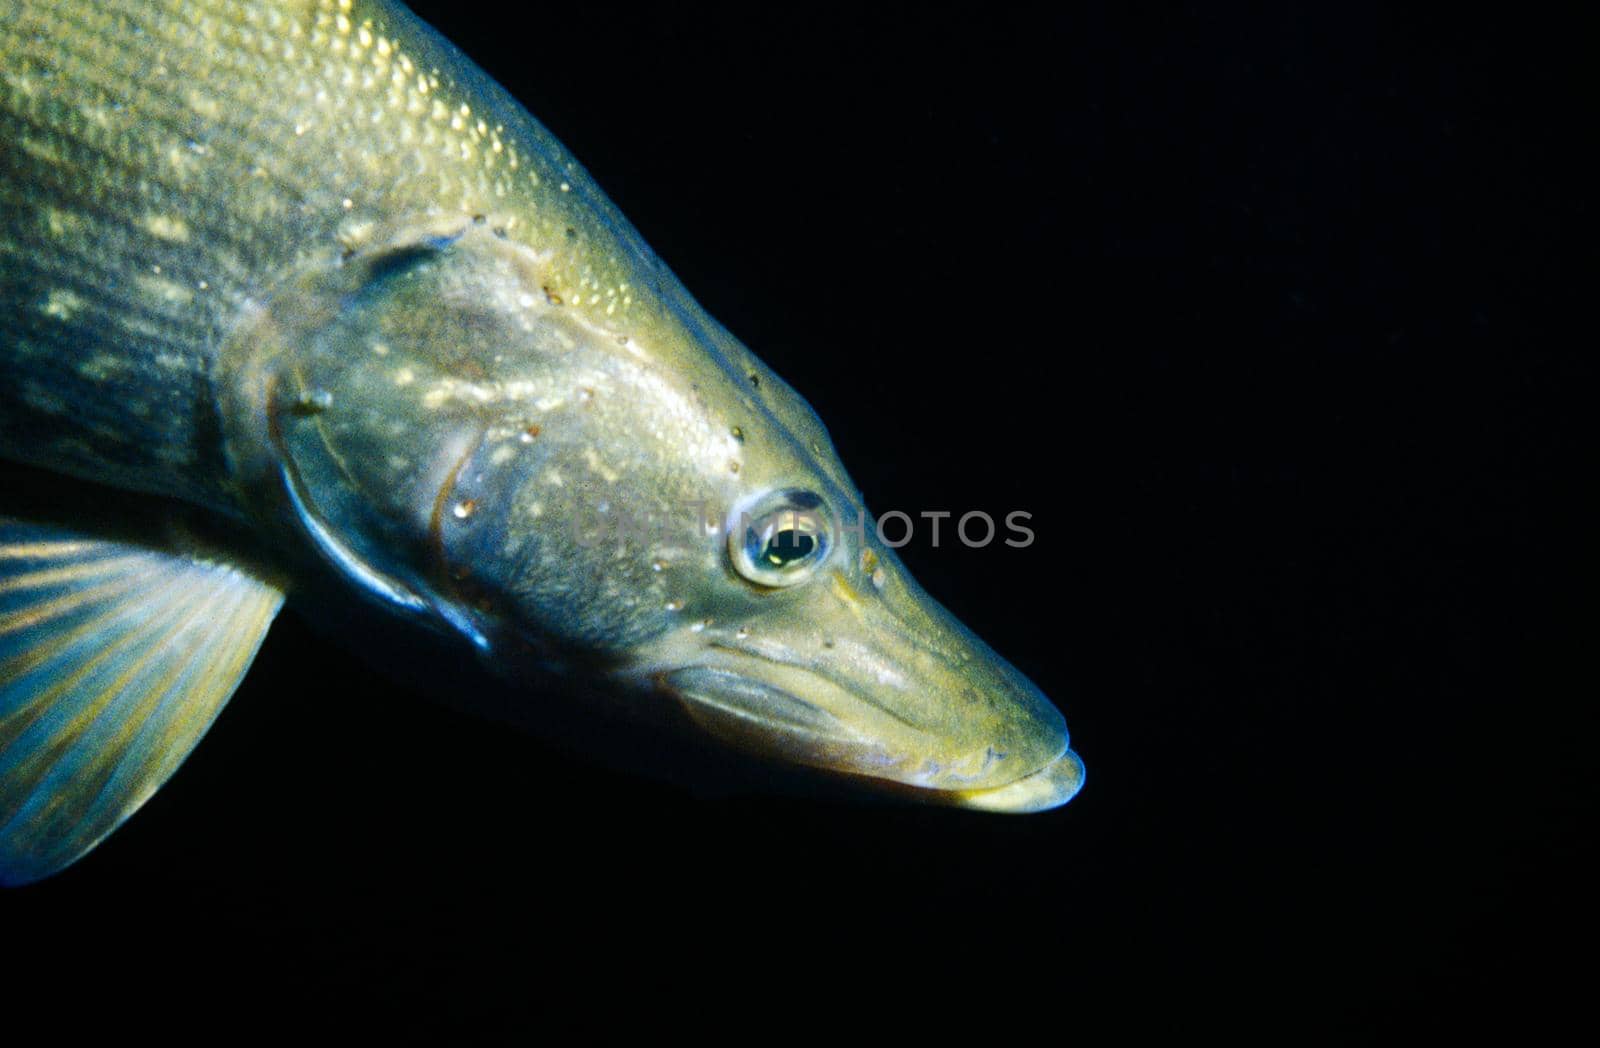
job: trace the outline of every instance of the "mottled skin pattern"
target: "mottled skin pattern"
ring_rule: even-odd
[[[590,667],[641,686],[639,702],[679,701],[710,732],[790,760],[918,788],[928,797],[1008,811],[1062,804],[1082,782],[1059,715],[1037,690],[926,596],[866,528],[826,526],[816,556],[778,582],[730,555],[729,523],[788,504],[784,491],[852,524],[861,502],[810,407],[696,305],[562,148],[509,97],[400,7],[352,0],[0,1],[0,362],[0,455],[82,479],[173,497],[243,521],[283,548],[312,549],[385,607],[455,632],[506,675]]]

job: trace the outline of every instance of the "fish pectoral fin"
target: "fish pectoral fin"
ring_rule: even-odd
[[[284,598],[280,588],[239,566],[204,555],[185,541],[109,539],[68,528],[0,516],[0,884],[18,885],[49,876],[85,854],[136,810],[170,777],[212,722],[242,679]]]

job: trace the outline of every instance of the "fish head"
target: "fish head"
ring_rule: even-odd
[[[502,626],[538,644],[557,637],[566,649],[604,654],[600,671],[634,687],[640,701],[673,703],[700,730],[746,751],[871,782],[921,799],[997,811],[1032,812],[1065,803],[1084,778],[1061,715],[1040,690],[927,594],[882,539],[816,414],[805,400],[684,296],[623,338],[592,331],[531,443],[518,439],[516,460],[487,446],[476,458],[505,458],[517,480],[501,483],[471,464],[459,474],[452,505],[468,499],[479,509],[470,520],[446,520],[453,575],[502,566],[494,600]],[[503,515],[478,515],[499,499]]]
[[[1084,777],[1060,713],[1035,686],[923,591],[883,540],[811,407],[663,275],[634,289],[644,305],[623,322],[552,293],[537,256],[470,232],[427,248],[377,254],[289,312],[305,317],[281,343],[273,434],[293,512],[330,558],[384,599],[415,605],[470,636],[493,668],[512,676],[530,669],[607,676],[643,702],[673,704],[699,729],[745,750],[901,790],[921,799],[996,811],[1035,811],[1065,803]]]

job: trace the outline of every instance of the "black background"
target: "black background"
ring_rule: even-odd
[[[1542,1023],[1588,988],[1584,770],[1589,739],[1569,718],[1593,697],[1572,674],[1579,567],[1562,549],[1585,473],[1570,470],[1587,375],[1566,312],[1591,294],[1593,181],[1580,178],[1571,144],[1593,136],[1595,83],[1579,66],[1592,24],[1383,14],[1360,5],[881,8],[774,5],[679,9],[415,4],[564,140],[701,302],[813,403],[874,510],[1032,511],[1039,541],[1026,550],[912,544],[902,555],[926,587],[1062,705],[1090,775],[1080,798],[1047,816],[1008,818],[789,795],[710,794],[635,776],[438,706],[286,615],[215,730],[171,784],[93,856],[54,880],[0,899],[8,925],[38,944],[0,957],[31,971],[116,980],[152,1009],[248,998],[236,1018],[302,1017],[306,1001],[360,1023],[455,1033],[577,1009],[597,1033],[628,1022],[748,1033],[979,1016],[991,1037],[1067,1037],[1096,1022],[1184,1029],[1204,1014],[1236,1025],[1283,1013],[1298,1025]]]

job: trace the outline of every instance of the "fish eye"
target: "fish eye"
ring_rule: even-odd
[[[805,581],[826,558],[831,546],[826,515],[821,498],[812,492],[796,489],[788,489],[769,494],[737,514],[729,531],[729,546],[732,563],[740,575],[752,582],[765,587],[786,587]]]

